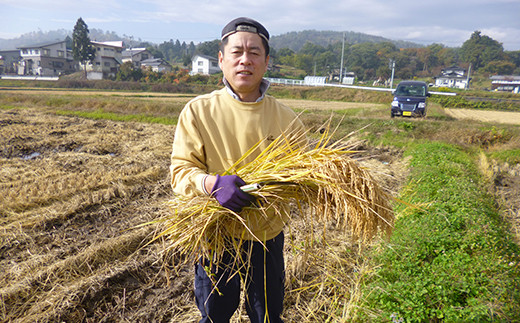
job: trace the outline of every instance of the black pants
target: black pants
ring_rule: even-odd
[[[283,309],[284,287],[285,274],[283,253],[284,241],[283,233],[265,243],[267,250],[258,242],[248,241],[243,244],[243,253],[251,252],[251,267],[241,269],[242,279],[246,278],[246,311],[252,323],[282,323],[280,316]],[[236,270],[237,266],[233,267],[231,255],[226,255],[223,262],[229,262],[224,265],[220,265],[218,270],[212,267],[212,277],[217,283],[215,287],[204,269],[204,265],[208,261],[201,260],[196,264],[195,273],[195,294],[197,305],[202,315],[201,323],[211,322],[216,323],[227,323],[233,315],[240,303],[241,278],[238,274],[230,277]]]

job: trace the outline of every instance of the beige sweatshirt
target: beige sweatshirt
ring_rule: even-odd
[[[279,136],[282,132],[289,133],[296,131],[303,131],[303,125],[296,115],[293,110],[283,105],[267,94],[261,102],[242,102],[235,99],[224,88],[206,95],[202,95],[188,102],[180,114],[174,138],[170,169],[172,177],[171,185],[175,193],[190,196],[204,193],[202,186],[202,179],[208,174],[222,174],[247,152],[252,147],[262,140],[268,138],[273,139]],[[243,212],[243,216],[256,237],[262,240],[268,240],[273,238],[281,232],[285,223],[285,219],[273,214],[267,218],[256,212]],[[248,163],[257,156],[271,142],[267,140],[259,147],[258,152],[243,162]],[[241,230],[230,230],[235,231],[232,235],[238,237],[242,234]],[[246,238],[253,239],[251,235],[246,233]]]

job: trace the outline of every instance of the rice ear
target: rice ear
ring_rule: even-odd
[[[353,238],[368,241],[380,233],[390,234],[393,226],[394,216],[390,203],[392,199],[378,184],[366,169],[362,168],[349,155],[353,152],[346,146],[331,139],[335,131],[330,131],[330,122],[315,146],[307,147],[301,146],[302,134],[282,134],[277,138],[251,162],[242,164],[245,159],[258,149],[260,142],[249,150],[243,157],[227,170],[226,174],[236,174],[249,184],[264,182],[290,182],[295,185],[274,185],[266,186],[254,193],[263,203],[259,208],[245,210],[249,212],[256,212],[256,216],[266,216],[267,208],[273,208],[280,216],[284,216],[285,206],[296,201],[301,211],[303,204],[308,208],[309,212],[299,212],[297,216],[304,218],[304,223],[320,223],[326,231],[331,224],[350,233]],[[203,195],[188,199],[179,195],[169,203],[173,213],[165,219],[160,219],[165,225],[156,237],[167,237],[169,244],[166,251],[177,252],[190,258],[202,256],[215,259],[214,255],[228,251],[232,254],[239,255],[236,241],[229,236],[229,227],[241,227],[246,231],[252,233],[243,220],[242,216],[220,206],[216,200],[208,196]],[[255,237],[257,241],[262,241],[261,237]]]

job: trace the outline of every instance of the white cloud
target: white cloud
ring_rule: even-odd
[[[207,38],[218,37],[224,24],[237,16],[249,16],[262,22],[273,35],[308,29],[363,32],[395,39],[409,40],[422,43],[443,43],[449,46],[458,46],[471,35],[474,30],[479,30],[504,44],[519,48],[518,38],[520,27],[520,0],[438,0],[434,2],[409,0],[344,0],[340,1],[324,0],[244,0],[240,2],[229,0],[115,0],[111,1],[99,0],[68,1],[54,0],[1,0],[3,18],[0,22],[0,30],[9,30],[11,34],[16,34],[16,30],[35,30],[40,27],[48,28],[72,26],[78,17],[82,17],[89,27],[116,31],[121,34],[146,35],[156,39],[169,39],[176,36],[185,39],[194,35]],[[25,19],[23,24],[19,23],[20,19]]]

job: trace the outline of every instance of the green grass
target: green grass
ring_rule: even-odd
[[[489,155],[489,157],[498,161],[502,162],[506,162],[510,164],[520,164],[520,149],[511,149],[509,150],[504,150],[492,152]]]
[[[372,321],[397,321],[401,319],[407,322],[443,321],[450,322],[501,321],[520,321],[520,249],[513,241],[496,210],[493,198],[487,194],[473,158],[456,146],[437,142],[412,145],[406,151],[411,157],[411,173],[409,181],[400,198],[408,204],[398,204],[396,210],[398,217],[393,235],[388,244],[384,244],[381,250],[372,254],[374,264],[378,264],[378,269],[364,284],[364,300],[362,316]]]
[[[104,112],[103,110],[89,111],[80,111],[60,110],[56,110],[55,113],[59,115],[72,115],[80,117],[98,120],[101,119],[116,121],[133,122],[138,122],[153,123],[169,125],[177,125],[177,118],[167,117],[159,117],[146,115],[136,114],[127,114],[125,115],[117,113],[109,112]]]

